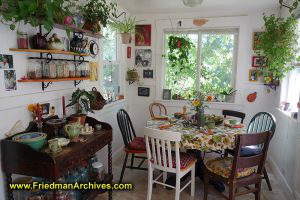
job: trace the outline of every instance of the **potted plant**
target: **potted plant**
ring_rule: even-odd
[[[95,95],[83,89],[79,89],[79,87],[74,93],[73,91],[72,97],[70,101],[72,101],[65,107],[69,107],[75,105],[76,112],[77,113],[70,117],[72,117],[72,121],[80,121],[80,125],[84,125],[86,117],[86,113],[90,112],[93,113],[95,112],[90,108],[90,103],[95,100]]]
[[[128,18],[125,16],[123,21],[113,20],[109,24],[110,27],[114,30],[121,34],[122,44],[129,44],[131,39],[131,35],[133,34],[137,34],[140,38],[141,36],[142,35],[135,31],[135,26],[138,22],[135,17],[131,18],[132,17],[128,17]]]
[[[139,81],[139,77],[138,73],[136,69],[128,69],[127,72],[127,81],[132,82],[134,82]]]
[[[46,0],[40,1],[32,0],[20,1],[4,0],[0,0],[0,6],[2,3],[1,12],[2,17],[3,15],[3,20],[1,20],[4,24],[9,25],[11,30],[15,30],[17,24],[24,20],[24,24],[29,24],[33,27],[37,27],[40,25],[44,25],[44,27],[48,32],[52,30],[54,25],[55,21],[63,21],[66,16],[70,15],[69,6],[73,0]]]
[[[85,21],[83,28],[89,30],[90,30],[94,33],[100,32],[101,28],[101,27],[99,23],[101,23],[105,28],[111,15],[115,17],[116,5],[115,3],[111,3],[107,4],[105,0],[90,0],[88,3],[81,7],[79,7],[80,12],[81,11]]]
[[[264,15],[265,31],[261,33],[259,37],[259,41],[257,45],[257,53],[267,58],[265,77],[265,84],[273,84],[273,80],[278,84],[279,80],[283,78],[289,71],[293,69],[293,62],[297,57],[297,53],[300,51],[297,47],[298,34],[297,31],[298,22],[293,14],[287,18],[277,18],[273,15],[269,16]]]
[[[225,96],[225,102],[231,103],[234,102],[234,96],[237,90],[235,90],[231,87],[224,89],[220,94]]]

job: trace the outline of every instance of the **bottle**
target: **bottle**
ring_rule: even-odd
[[[23,32],[18,32],[17,35],[17,40],[18,48],[21,49],[28,49],[29,45],[28,47],[28,34]]]
[[[64,70],[63,63],[62,62],[58,62],[56,66],[56,74],[57,78],[62,78],[64,74]]]
[[[57,76],[57,67],[55,62],[54,61],[50,61],[52,62],[48,63],[49,73],[49,78],[56,78]]]
[[[70,63],[67,62],[63,63],[63,76],[64,78],[68,78],[69,76],[69,64]]]

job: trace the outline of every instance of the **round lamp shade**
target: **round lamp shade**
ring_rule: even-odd
[[[194,7],[201,4],[203,1],[204,0],[183,0],[183,2],[185,6]]]

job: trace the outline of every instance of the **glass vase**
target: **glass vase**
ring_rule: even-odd
[[[204,109],[202,109],[198,108],[197,111],[197,119],[198,117],[197,124],[197,128],[200,129],[200,127],[204,127],[205,126],[205,122]]]

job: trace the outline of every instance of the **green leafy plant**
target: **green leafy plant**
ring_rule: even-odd
[[[87,91],[83,89],[82,90],[78,88],[75,92],[73,92],[71,101],[66,107],[74,106],[75,104],[76,108],[76,113],[79,114],[85,112],[87,113],[88,112],[94,113],[90,106],[90,102],[94,101],[96,97],[95,96],[94,94]]]
[[[51,31],[56,20],[62,21],[67,16],[71,14],[69,9],[71,4],[75,4],[73,2],[78,0],[25,0],[27,1],[21,0],[0,0],[1,10],[1,15],[3,16],[2,23],[9,25],[11,30],[15,30],[16,26],[19,22],[24,21],[24,24],[29,24],[34,27],[36,27],[40,25],[44,25],[44,27],[47,31]]]
[[[113,19],[112,22],[109,23],[109,26],[114,30],[120,33],[125,33],[134,34],[135,32],[135,26],[139,21],[136,20],[136,17],[128,17],[128,18],[125,16],[123,21],[120,21]]]
[[[105,27],[107,26],[110,16],[116,17],[116,4],[114,3],[106,3],[106,0],[90,0],[88,3],[81,7],[79,7],[79,9],[81,12],[87,24],[88,23],[93,25],[97,24],[98,25],[95,30],[94,28],[92,31],[96,32],[100,31],[100,25],[98,24],[99,22]]]
[[[297,59],[297,54],[300,50],[296,47],[298,43],[297,22],[296,18],[292,15],[286,19],[282,18],[277,18],[273,15],[269,16],[264,15],[265,31],[260,34],[259,38],[259,42],[257,45],[257,53],[267,57],[267,61],[265,77],[269,80],[271,76],[275,80],[279,80],[283,78],[289,71],[293,69],[292,63]]]
[[[225,89],[219,94],[224,95],[231,96],[235,94],[237,90],[234,90],[234,88],[230,87]]]

